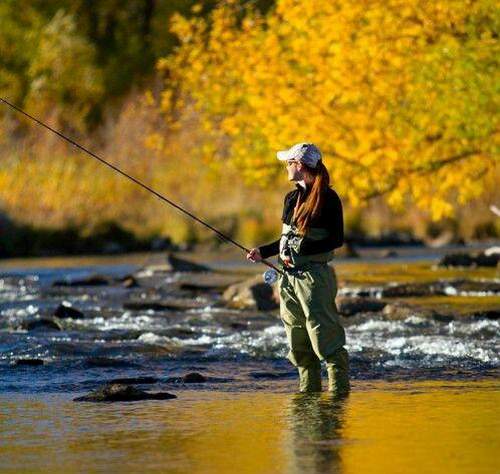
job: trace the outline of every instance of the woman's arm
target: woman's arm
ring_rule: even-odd
[[[279,239],[269,244],[258,247],[259,250],[262,257],[262,258],[267,259],[265,258],[271,257],[278,254],[279,252],[279,245],[280,241]]]

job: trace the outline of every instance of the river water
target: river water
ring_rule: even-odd
[[[376,314],[357,316],[343,320],[346,330],[353,390],[347,400],[330,399],[327,394],[308,396],[296,394],[296,373],[286,360],[286,337],[276,312],[229,310],[217,304],[219,295],[213,292],[180,293],[176,284],[183,274],[168,273],[148,280],[146,272],[139,288],[125,288],[120,284],[95,287],[54,286],[55,281],[70,281],[97,273],[118,278],[141,270],[137,262],[96,260],[65,261],[64,267],[53,264],[6,266],[0,272],[0,472],[136,472],[140,470],[164,472],[442,472],[498,472],[497,452],[499,441],[498,408],[498,320],[457,318],[451,321],[428,318],[416,313],[399,320],[388,320]],[[144,390],[167,390],[178,395],[176,400],[97,405],[71,402],[73,398],[117,377],[154,377]],[[62,330],[39,329],[31,332],[21,328],[24,322],[51,315],[60,302],[83,311],[85,318],[61,320]],[[195,308],[177,311],[124,309],[124,301],[153,297],[174,297],[196,302]],[[359,282],[348,279],[352,268],[339,266],[336,274],[344,281],[340,293],[354,292]],[[173,378],[195,371],[208,378],[205,384],[178,384]],[[45,362],[39,366],[16,365],[17,359],[38,358]]]

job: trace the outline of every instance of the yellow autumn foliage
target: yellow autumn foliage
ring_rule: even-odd
[[[374,196],[384,196],[389,205],[401,212],[408,203],[413,203],[436,220],[453,215],[455,207],[481,196],[498,174],[498,58],[500,54],[497,37],[500,15],[493,0],[449,0],[425,1],[415,0],[279,0],[267,16],[229,1],[221,3],[207,20],[197,16],[188,19],[177,14],[171,26],[181,42],[175,54],[160,61],[157,68],[168,73],[160,105],[161,110],[170,117],[189,100],[194,101],[206,133],[206,145],[199,148],[200,159],[216,169],[237,168],[247,184],[273,188],[281,171],[274,152],[301,141],[314,141],[323,151],[335,187],[352,206],[363,206]]]

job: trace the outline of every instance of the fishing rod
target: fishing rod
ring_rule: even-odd
[[[38,124],[54,133],[77,148],[83,151],[92,157],[124,176],[153,194],[160,199],[169,204],[211,230],[224,241],[229,242],[245,252],[249,253],[251,251],[230,237],[188,211],[142,182],[136,178],[128,174],[78,143],[57,130],[51,127],[10,102],[1,96],[0,101]],[[274,265],[263,258],[260,262],[272,269],[264,272],[264,279],[266,283],[274,283],[277,279],[277,274],[284,273]]]

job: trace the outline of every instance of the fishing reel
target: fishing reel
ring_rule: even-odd
[[[278,273],[276,270],[272,269],[267,269],[263,274],[263,278],[265,283],[270,284],[270,285],[274,283],[278,280]]]

